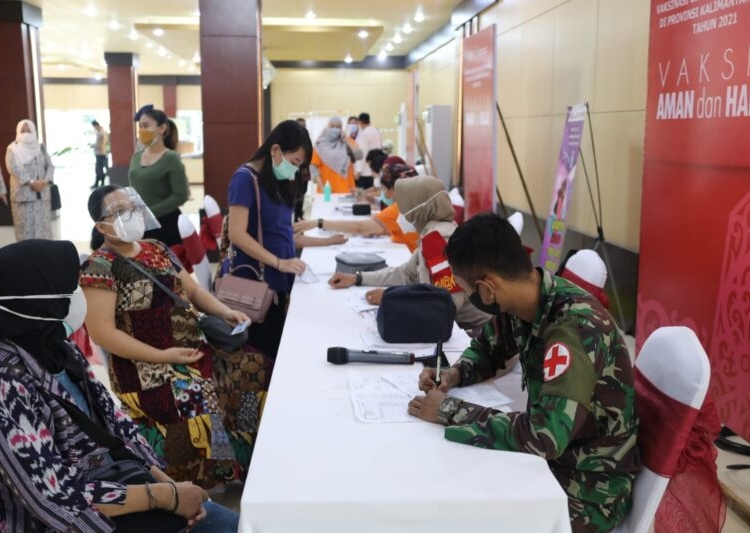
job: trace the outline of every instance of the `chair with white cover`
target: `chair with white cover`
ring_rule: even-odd
[[[646,533],[652,524],[659,505],[670,479],[677,469],[678,460],[687,444],[690,433],[706,396],[710,378],[710,365],[706,353],[696,335],[691,329],[683,326],[660,327],[648,337],[635,361],[636,404],[640,421],[638,442],[643,468],[636,478],[633,491],[633,507],[622,525],[614,530],[618,533]]]
[[[178,226],[187,257],[191,264],[194,272],[197,283],[203,288],[212,292],[212,281],[211,268],[206,253],[205,249],[193,224],[186,214],[180,214],[178,221]]]

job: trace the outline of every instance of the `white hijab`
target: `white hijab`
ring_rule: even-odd
[[[23,119],[17,124],[16,131],[16,137],[15,142],[11,144],[11,149],[18,165],[22,167],[29,163],[35,158],[41,154],[41,147],[37,137],[37,131],[34,123],[28,119]],[[30,135],[26,136],[21,132],[24,125],[27,125],[30,131]]]

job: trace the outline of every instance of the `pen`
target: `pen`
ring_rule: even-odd
[[[436,347],[436,356],[437,360],[436,367],[436,377],[435,381],[437,386],[441,385],[440,384],[441,359],[442,345],[440,341]]]

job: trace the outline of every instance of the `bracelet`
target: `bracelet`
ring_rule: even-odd
[[[363,282],[363,280],[362,275],[360,271],[356,271],[355,274],[356,278],[355,283],[356,286],[361,286]]]
[[[147,495],[149,502],[149,510],[152,510],[157,508],[157,504],[156,499],[151,487],[151,484],[147,482],[146,484],[145,482],[145,487]]]
[[[323,218],[319,218],[317,224],[318,229],[323,229],[324,220]]]
[[[172,508],[169,509],[169,512],[175,513],[177,510],[179,506],[179,496],[174,482],[170,481],[171,482],[167,482],[172,486],[173,492],[173,504]]]

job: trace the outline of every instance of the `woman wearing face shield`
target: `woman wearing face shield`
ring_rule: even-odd
[[[168,463],[167,472],[176,479],[192,481],[206,488],[225,481],[245,479],[260,418],[261,405],[270,379],[271,362],[249,345],[230,353],[207,343],[199,330],[198,317],[194,309],[181,306],[150,278],[155,278],[198,310],[221,318],[233,325],[249,320],[245,314],[228,308],[195,282],[163,243],[143,239],[144,230],[156,227],[156,221],[135,191],[110,185],[94,190],[89,197],[89,210],[97,231],[103,235],[104,244],[92,253],[83,266],[80,281],[88,303],[87,328],[92,339],[110,354],[109,364],[112,388],[136,423],[143,436]]]
[[[140,109],[135,118],[138,123],[138,139],[142,148],[136,151],[131,160],[128,175],[130,185],[135,189],[158,220],[161,227],[148,231],[144,237],[161,241],[168,246],[172,246],[183,243],[177,226],[181,207],[189,198],[189,186],[184,166],[180,154],[176,151],[178,144],[178,134],[176,126],[163,111],[155,109],[150,105]]]
[[[395,200],[400,212],[399,223],[403,232],[418,231],[420,238],[417,248],[407,262],[397,267],[387,267],[377,271],[352,274],[344,273],[335,273],[328,284],[335,289],[346,288],[353,285],[376,286],[389,286],[419,283],[434,283],[427,261],[442,254],[442,248],[436,251],[435,247],[443,247],[457,226],[453,220],[455,212],[448,193],[439,179],[428,176],[417,176],[407,179],[400,179],[394,184]],[[490,319],[490,315],[480,311],[469,302],[468,295],[463,291],[457,290],[451,294],[456,306],[456,321],[462,328],[475,328],[484,324]],[[379,305],[383,289],[375,289],[368,292],[366,296],[370,303]]]
[[[10,202],[16,241],[33,238],[52,239],[50,185],[53,181],[54,167],[49,156],[37,138],[36,127],[32,121],[25,119],[19,122],[16,129],[16,139],[8,146],[6,154],[6,165],[10,173]]]
[[[342,119],[333,116],[329,121],[327,126],[316,141],[310,165],[311,174],[317,185],[318,193],[322,193],[325,184],[329,182],[332,193],[349,193],[355,188],[353,160],[360,160],[364,156],[356,143],[342,131]]]
[[[0,526],[5,531],[132,531],[139,519],[141,532],[157,527],[163,533],[181,530],[188,526],[195,532],[207,531],[207,524],[212,533],[237,531],[238,514],[207,501],[206,491],[190,483],[175,483],[162,469],[163,462],[139,434],[136,425],[115,405],[109,392],[95,377],[84,357],[66,338],[69,332],[80,327],[86,314],[86,300],[78,287],[78,253],[71,242],[30,239],[0,248],[0,436]],[[131,457],[150,469],[152,483],[102,481],[92,472],[113,461],[112,449],[99,443],[79,421],[86,417],[103,432],[122,441]],[[79,417],[69,414],[73,410],[79,413]]]

